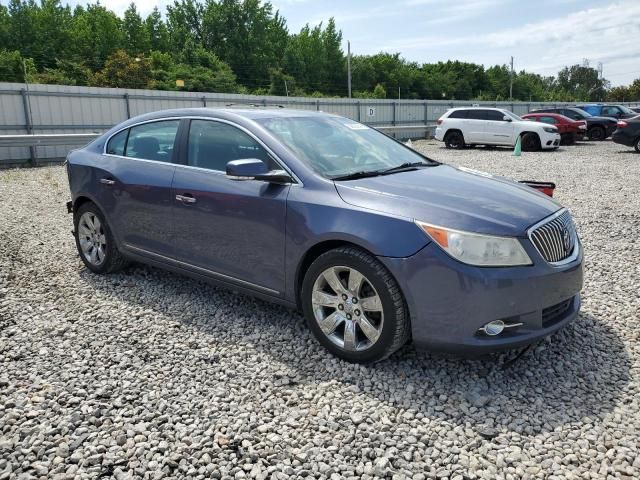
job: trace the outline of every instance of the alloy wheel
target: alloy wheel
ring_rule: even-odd
[[[93,212],[87,211],[80,218],[78,225],[78,239],[82,253],[86,260],[94,266],[99,266],[105,261],[107,248],[105,232],[100,220]]]
[[[383,308],[381,298],[369,280],[359,271],[351,267],[341,266],[335,266],[327,269],[320,274],[314,284],[312,292],[312,306],[315,319],[325,336],[338,347],[348,351],[361,351],[366,350],[376,343],[382,333],[384,318]]]

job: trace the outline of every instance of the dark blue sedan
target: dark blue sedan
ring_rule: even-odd
[[[383,359],[411,340],[418,346],[464,353],[483,352],[527,345],[558,330],[575,318],[579,309],[582,280],[582,249],[570,213],[550,198],[524,185],[474,171],[440,164],[365,125],[336,115],[281,109],[181,109],[142,115],[115,127],[84,148],[70,153],[67,164],[77,247],[84,265],[95,273],[114,272],[134,260],[210,281],[302,310],[317,340],[335,355],[352,362],[370,362]]]

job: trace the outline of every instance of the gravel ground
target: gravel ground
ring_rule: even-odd
[[[0,172],[0,480],[30,478],[364,478],[506,478],[638,478],[640,474],[640,356],[638,318],[640,198],[637,194],[640,171],[640,155],[610,142],[566,147],[557,152],[527,153],[516,159],[506,149],[449,151],[434,142],[414,142],[414,146],[436,159],[518,179],[550,180],[558,183],[557,198],[574,212],[586,252],[586,280],[582,313],[576,322],[504,369],[505,355],[472,360],[435,355],[406,348],[376,366],[351,365],[331,357],[311,337],[300,314],[231,292],[140,265],[111,276],[93,276],[81,265],[71,238],[71,218],[63,211],[68,192],[63,167]]]

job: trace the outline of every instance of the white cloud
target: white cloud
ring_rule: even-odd
[[[640,1],[625,1],[606,6],[578,11],[564,17],[545,20],[482,35],[456,36],[429,35],[410,38],[399,38],[387,43],[383,49],[403,52],[414,58],[422,51],[440,50],[452,59],[466,59],[487,64],[504,63],[510,54],[515,56],[519,67],[547,75],[554,74],[565,65],[581,63],[583,58],[588,58],[594,66],[599,62],[604,62],[606,78],[608,73],[613,84],[626,83],[634,78],[632,70],[639,70],[640,46]],[[629,65],[634,59],[636,63],[636,68]]]

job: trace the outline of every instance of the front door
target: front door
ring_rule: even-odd
[[[511,145],[515,143],[513,122],[504,120],[505,114],[502,112],[494,110],[489,110],[486,125],[486,133],[487,141],[497,144]]]
[[[278,168],[265,149],[251,136],[235,126],[220,121],[195,119],[190,122],[187,147],[181,165],[177,165],[172,187],[174,200],[173,225],[175,233],[175,258],[184,264],[225,281],[251,287],[273,295],[283,294],[285,286],[284,272],[286,201],[290,186],[272,184],[257,180],[238,181],[225,176],[226,165],[229,161],[246,158],[257,158],[266,162],[271,169]]]

